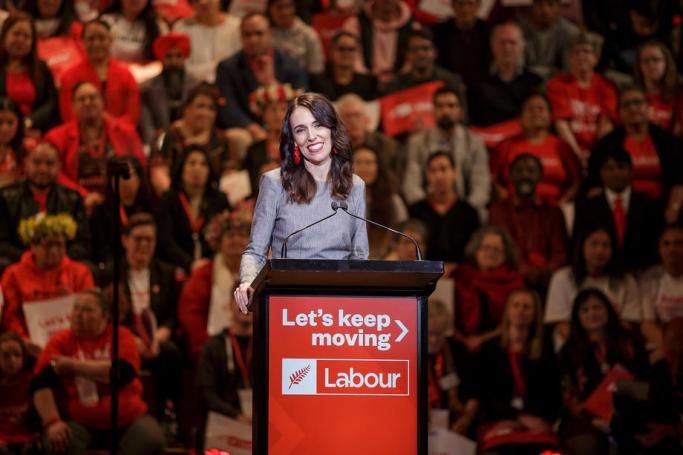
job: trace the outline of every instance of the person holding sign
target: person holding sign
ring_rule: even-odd
[[[368,259],[369,250],[366,223],[346,215],[324,220],[308,229],[309,222],[335,214],[338,202],[348,203],[349,212],[362,217],[365,213],[365,185],[361,178],[352,174],[350,139],[332,104],[322,95],[307,93],[294,99],[285,116],[280,146],[281,168],[270,171],[262,177],[252,225],[250,242],[242,256],[239,287],[235,290],[235,299],[242,311],[246,313],[253,291],[250,284],[266,261],[271,246],[274,257],[286,257],[283,246],[289,235],[305,228],[306,232],[297,233],[289,239],[289,257],[316,259]]]
[[[53,300],[94,286],[93,276],[89,268],[83,264],[70,260],[66,253],[66,241],[74,238],[77,229],[76,222],[67,214],[53,215],[45,215],[41,213],[34,217],[22,221],[19,226],[19,234],[25,244],[30,245],[30,249],[23,254],[20,261],[7,268],[3,276],[1,285],[5,301],[5,306],[0,323],[0,331],[11,330],[20,335],[25,341],[28,353],[34,357],[38,355],[42,347],[35,343],[35,339],[42,339],[44,334],[29,333],[25,316],[26,306],[33,302]],[[55,321],[46,320],[38,325],[48,332]]]

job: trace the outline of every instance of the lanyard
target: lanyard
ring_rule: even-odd
[[[121,225],[124,226],[128,223],[128,217],[123,205],[120,205],[120,213]]]
[[[178,196],[182,205],[191,227],[193,234],[199,235],[198,234],[202,227],[204,222],[204,216],[199,216],[196,220],[194,217],[190,208],[189,202],[186,195],[182,191],[178,191]]]
[[[232,372],[234,369],[233,353],[241,374],[244,385],[248,388],[251,386],[248,365],[251,365],[253,346],[253,339],[250,339],[248,345],[246,355],[246,363],[236,337],[232,334],[229,335],[230,340],[226,339],[226,350],[228,367],[228,371]]]
[[[513,376],[514,386],[514,395],[520,398],[524,398],[526,394],[526,385],[524,375],[522,370],[521,361],[521,354],[508,351],[509,359],[512,372]]]

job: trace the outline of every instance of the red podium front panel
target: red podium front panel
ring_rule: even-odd
[[[418,347],[418,301],[416,297],[355,297],[270,295],[269,300],[269,361],[268,440],[269,454],[416,454],[417,450],[418,430],[417,369]]]

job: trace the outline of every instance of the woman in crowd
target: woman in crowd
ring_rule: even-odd
[[[208,163],[213,174],[219,177],[230,167],[235,167],[231,162],[231,156],[229,144],[223,132],[216,127],[216,118],[219,100],[217,90],[213,85],[202,83],[189,92],[184,105],[182,117],[171,125],[156,141],[158,145],[153,153],[150,174],[150,179],[156,194],[161,195],[171,187],[171,173],[188,147],[202,147],[208,152]]]
[[[549,343],[545,342],[543,329],[541,300],[534,290],[518,289],[510,294],[505,305],[499,337],[492,339],[483,346],[480,358],[481,404],[482,423],[478,429],[479,449],[486,454],[539,454],[545,448],[557,446],[557,439],[552,428],[560,408],[560,391],[555,356]]]
[[[644,91],[649,109],[649,118],[652,123],[677,135],[683,133],[682,117],[683,101],[679,88],[676,64],[668,47],[659,41],[651,40],[645,42],[638,48],[637,63],[634,67],[634,81]]]
[[[5,302],[0,325],[1,330],[11,330],[17,333],[26,341],[29,354],[36,356],[40,348],[28,340],[29,334],[24,315],[23,306],[33,301],[42,301],[59,298],[94,286],[93,276],[89,268],[83,264],[70,260],[66,254],[66,241],[74,238],[77,228],[75,221],[68,214],[50,215],[39,214],[34,217],[21,221],[19,228],[20,238],[29,248],[22,256],[20,262],[12,265],[5,270],[2,279],[2,290]]]
[[[153,199],[143,166],[137,158],[130,156],[117,159],[128,164],[130,172],[130,179],[120,179],[119,195],[121,204],[118,208],[114,206],[114,193],[108,186],[103,203],[95,207],[90,218],[90,227],[92,235],[92,260],[96,263],[105,263],[112,259],[114,248],[113,242],[121,240],[114,239],[114,219],[116,212],[120,214],[122,227],[126,225],[131,216],[137,213],[152,211]]]
[[[131,126],[136,127],[140,112],[140,97],[137,83],[125,64],[111,57],[112,37],[109,24],[102,19],[94,19],[83,26],[82,36],[86,52],[85,57],[68,69],[62,77],[59,100],[61,117],[65,123],[74,117],[72,102],[72,93],[76,84],[83,81],[90,82],[103,93],[106,112],[113,117],[127,121]]]
[[[428,229],[428,243],[426,257],[432,260],[442,260],[452,264],[462,261],[466,243],[472,234],[479,226],[479,220],[476,210],[464,200],[460,199],[455,189],[456,171],[455,161],[451,153],[438,151],[430,155],[426,164],[426,174],[429,187],[429,192],[426,198],[412,205],[409,209],[410,217],[419,219],[424,222]]]
[[[158,17],[155,11],[151,0],[142,0],[138,1],[128,0],[114,0],[100,18],[111,26],[112,39],[111,54],[114,58],[129,62],[146,62],[154,59],[153,48],[153,42],[159,36],[167,33],[169,29],[165,22]]]
[[[511,163],[521,154],[530,154],[537,157],[541,161],[543,168],[543,175],[537,186],[536,195],[551,203],[558,204],[572,201],[579,188],[581,180],[581,170],[579,162],[567,145],[550,131],[551,123],[550,105],[545,97],[539,94],[533,94],[523,102],[520,119],[523,131],[520,135],[510,138],[501,143],[491,159],[492,169],[492,174],[496,176],[496,190],[498,197],[504,199],[510,196],[510,182],[509,171]]]
[[[266,173],[261,180],[249,245],[242,256],[239,287],[235,292],[235,299],[242,311],[246,313],[253,291],[250,284],[265,263],[269,250],[277,258],[284,253],[283,242],[287,235],[330,213],[331,202],[348,201],[348,212],[361,216],[366,213],[364,181],[351,172],[351,147],[349,135],[331,103],[321,95],[306,92],[291,103],[284,120],[280,150],[281,168]],[[322,221],[302,234],[289,238],[289,258],[343,259],[367,259],[369,251],[365,223],[338,211],[333,219]]]
[[[479,408],[475,375],[475,362],[465,346],[448,335],[452,328],[452,318],[443,302],[439,300],[431,299],[428,305],[428,397],[430,416],[442,415],[444,422],[450,430],[466,436],[471,429]],[[432,428],[439,424],[432,419]]]
[[[324,69],[325,60],[320,38],[316,30],[299,18],[296,14],[297,5],[295,0],[268,0],[268,11],[272,26],[273,42],[276,49],[298,60],[308,73],[321,73]]]
[[[0,97],[0,187],[7,186],[20,178],[23,159],[24,116],[19,107],[12,99],[5,97]]]
[[[393,190],[396,186],[393,175],[384,167],[379,165],[380,161],[377,151],[369,147],[359,147],[354,150],[352,158],[353,170],[366,184],[366,203],[367,211],[365,215],[367,218],[387,226],[395,226],[408,218],[407,210],[400,196]],[[396,234],[376,226],[368,225],[368,234],[371,259],[382,259],[389,253],[389,249]]]
[[[268,86],[261,86],[250,96],[250,110],[256,115],[262,118],[268,136],[263,140],[252,144],[247,150],[242,167],[248,171],[253,195],[257,194],[261,167],[272,159],[280,160],[280,141],[283,122],[287,109],[288,103],[292,101],[297,94],[288,83],[281,85],[276,83]]]
[[[13,332],[0,333],[0,454],[7,455],[13,454],[28,455],[32,453],[33,443],[35,436],[29,428],[29,423],[28,419],[31,402],[29,387],[32,376],[30,369],[27,363],[26,351],[22,338]]]
[[[398,230],[413,238],[417,243],[421,252],[425,252],[428,239],[428,230],[424,223],[420,220],[413,218],[412,217],[396,226]],[[402,236],[396,236],[389,252],[383,260],[397,260],[408,261],[417,259],[416,255],[415,244],[410,240]]]
[[[217,214],[228,208],[227,198],[225,194],[217,190],[217,178],[210,164],[210,156],[204,148],[196,145],[192,145],[185,148],[178,160],[173,172],[171,189],[163,195],[157,208],[156,218],[158,226],[163,226],[159,233],[159,255],[163,260],[182,268],[188,273],[205,262],[212,252],[205,238],[205,232],[208,222]]]
[[[100,291],[91,290],[79,293],[76,297],[71,314],[71,327],[52,337],[46,346],[36,364],[35,370],[36,376],[32,383],[33,401],[43,426],[46,453],[51,455],[59,453],[84,454],[90,449],[103,449],[109,446],[111,410],[111,393],[108,383],[110,378],[112,325],[109,320],[110,306]],[[137,376],[140,369],[140,358],[132,335],[128,329],[122,326],[119,330],[119,353],[120,359],[118,424],[120,433],[119,446],[121,453],[133,455],[155,455],[164,453],[164,437],[160,426],[154,418],[146,414],[147,406],[142,398],[142,384]]]
[[[613,253],[614,241],[606,229],[599,227],[595,227],[587,230],[577,242],[572,264],[556,271],[551,278],[546,302],[545,323],[555,325],[554,330],[557,342],[562,343],[568,338],[572,303],[580,290],[591,287],[596,288],[605,293],[622,321],[633,324],[641,323],[642,312],[638,286],[632,275],[621,273]]]
[[[37,51],[35,26],[32,17],[20,11],[11,15],[3,22],[0,34],[0,96],[6,96],[14,101],[24,115],[24,125],[27,130],[36,129],[44,132],[51,126],[57,123],[57,93],[51,73],[46,64],[38,58]]]
[[[511,292],[524,286],[523,276],[517,271],[518,265],[513,242],[506,230],[491,226],[485,226],[476,231],[470,239],[465,249],[465,261],[457,266],[452,275],[455,282],[455,337],[463,342],[471,352],[478,351],[484,342],[500,334],[500,329],[506,303]]]
[[[206,236],[215,252],[212,260],[195,269],[188,280],[181,295],[178,313],[180,326],[187,337],[193,364],[197,359],[209,336],[218,335],[231,322],[229,317],[231,313],[226,307],[233,306],[229,299],[230,293],[236,287],[241,255],[248,242],[252,208],[248,204],[231,213],[224,212],[214,217],[207,229]]]
[[[563,397],[565,412],[559,432],[560,437],[573,454],[597,455],[608,453],[607,435],[609,431],[609,422],[584,410],[583,405],[606,376],[616,365],[620,365],[637,377],[642,377],[647,367],[647,357],[644,351],[623,327],[612,303],[605,293],[595,288],[586,288],[577,294],[572,306],[569,336],[559,355],[562,372]]]
[[[54,0],[50,1],[42,0],[35,0],[24,3],[23,10],[34,18],[37,36],[39,39],[70,35],[77,36],[80,32],[81,26],[77,19],[73,0]]]

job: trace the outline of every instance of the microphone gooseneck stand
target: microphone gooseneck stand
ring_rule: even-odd
[[[129,164],[124,161],[112,160],[107,165],[108,184],[112,190],[114,209],[113,268],[113,290],[111,314],[112,328],[112,347],[110,377],[111,409],[110,455],[118,455],[118,413],[120,365],[119,356],[119,306],[120,258],[121,254],[120,247],[121,220],[119,207],[120,203],[119,187],[121,178],[130,179],[130,171]]]

